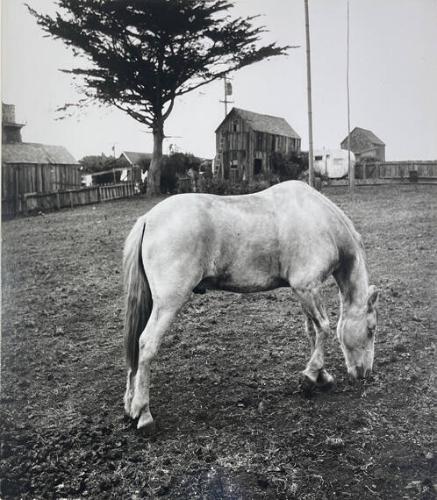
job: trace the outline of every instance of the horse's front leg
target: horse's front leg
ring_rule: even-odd
[[[301,382],[302,389],[307,393],[311,392],[316,387],[323,389],[328,389],[332,387],[334,383],[334,378],[328,373],[324,367],[324,346],[326,338],[329,336],[330,330],[329,320],[320,296],[317,291],[313,290],[309,291],[305,290],[295,290],[302,303],[303,310],[305,314],[305,329],[310,343],[311,351],[310,358],[305,369],[302,373]]]

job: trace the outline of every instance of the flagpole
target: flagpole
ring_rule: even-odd
[[[311,80],[311,70],[310,47],[309,19],[308,4],[308,0],[304,0],[305,10],[306,41],[306,50],[307,72],[307,88],[308,110],[308,119],[309,141],[309,177],[308,181],[310,186],[314,186],[313,153],[313,137],[312,114]]]

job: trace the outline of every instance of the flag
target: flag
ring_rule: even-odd
[[[225,94],[227,96],[231,96],[233,91],[232,90],[232,86],[231,82],[227,81],[226,83],[226,87]]]

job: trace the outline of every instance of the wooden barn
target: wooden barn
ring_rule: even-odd
[[[13,216],[22,211],[23,195],[31,193],[50,193],[81,187],[81,176],[79,170],[79,165],[73,157],[64,147],[34,143],[21,142],[21,129],[24,125],[15,123],[15,106],[2,104],[2,216],[7,217]]]
[[[363,128],[355,127],[350,134],[350,150],[354,153],[357,163],[364,158],[368,158],[383,162],[385,161],[385,143],[380,139],[371,131]],[[348,150],[348,136],[341,143],[341,149]]]
[[[301,145],[301,138],[283,118],[261,114],[237,108],[233,108],[216,130],[216,147],[215,170],[221,178],[237,182],[243,180],[252,181],[256,176],[269,173],[271,169],[272,153],[278,153],[287,154],[292,152],[299,153]]]

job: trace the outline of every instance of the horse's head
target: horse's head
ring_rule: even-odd
[[[374,344],[377,322],[377,314],[378,292],[374,285],[369,287],[366,301],[364,305],[349,307],[343,311],[337,326],[337,334],[345,357],[348,373],[354,378],[364,378],[370,374],[372,370],[374,354]]]

